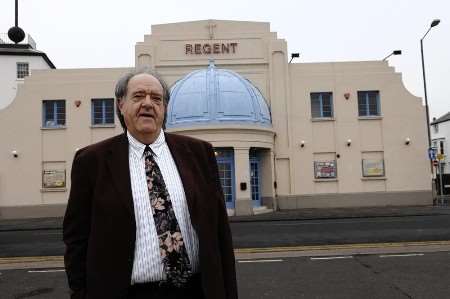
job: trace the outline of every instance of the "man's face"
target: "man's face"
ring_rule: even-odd
[[[147,74],[138,74],[131,78],[128,83],[127,93],[124,99],[119,101],[119,108],[124,118],[127,129],[131,134],[134,137],[144,144],[149,144],[156,140],[160,132],[164,120],[165,108],[163,97],[163,87],[157,79],[151,75]]]

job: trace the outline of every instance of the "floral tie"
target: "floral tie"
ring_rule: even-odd
[[[165,273],[166,273],[167,283],[173,286],[178,287],[185,286],[189,278],[192,274],[191,268],[189,260],[179,225],[175,215],[170,197],[160,170],[153,157],[154,154],[150,147],[147,145],[144,151],[145,163],[145,169],[150,201],[153,209],[153,216],[159,240],[160,252]]]

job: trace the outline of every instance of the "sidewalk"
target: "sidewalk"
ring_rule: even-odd
[[[450,215],[450,206],[405,206],[401,207],[372,207],[350,208],[332,208],[310,209],[288,210],[250,216],[233,216],[229,218],[231,223],[242,222],[273,221],[317,220],[330,219],[357,218],[390,217],[417,216],[427,216]],[[9,219],[0,220],[0,231],[48,230],[58,230],[62,228],[63,219],[59,216],[54,218]]]

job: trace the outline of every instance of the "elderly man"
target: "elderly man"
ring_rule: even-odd
[[[65,266],[73,298],[178,298],[206,299],[237,298],[234,255],[231,236],[213,149],[209,143],[191,138],[163,132],[169,95],[167,85],[155,74],[147,69],[125,74],[116,84],[117,112],[125,133],[78,150],[73,161],[71,180],[71,189],[63,225],[63,237],[66,245]]]

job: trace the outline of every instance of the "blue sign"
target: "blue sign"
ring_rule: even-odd
[[[436,161],[436,155],[437,149],[435,148],[430,148],[429,147],[428,152],[429,159],[434,161],[435,159]]]

